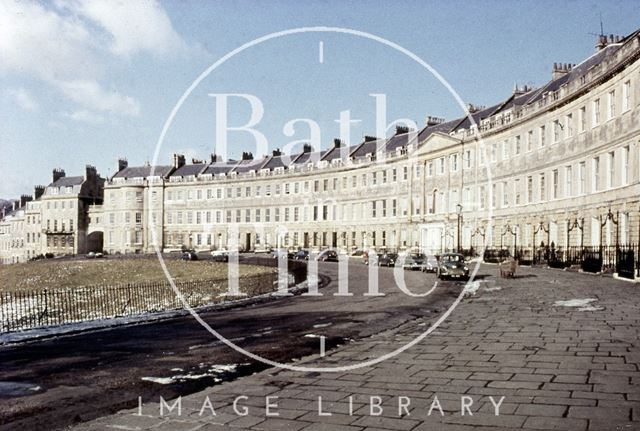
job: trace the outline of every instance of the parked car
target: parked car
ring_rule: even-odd
[[[365,252],[366,251],[359,249],[357,249],[351,253],[351,256],[356,257],[362,257]]]
[[[420,253],[413,253],[406,255],[403,265],[403,269],[414,270],[423,270],[424,266],[425,256]]]
[[[438,260],[437,256],[433,255],[429,255],[424,259],[422,271],[427,272],[437,272],[438,264]]]
[[[181,260],[186,261],[197,261],[198,259],[198,257],[194,250],[193,252],[191,249],[191,251],[187,251],[183,252],[181,256]]]
[[[338,261],[338,255],[336,251],[334,250],[324,250],[317,255],[316,260],[321,261]]]
[[[309,251],[307,250],[301,249],[294,253],[293,259],[298,260],[308,260],[309,258]]]
[[[396,253],[384,253],[378,257],[378,265],[381,266],[394,266],[398,258],[398,254]]]
[[[446,253],[440,256],[437,274],[438,278],[443,280],[444,279],[456,278],[468,280],[469,276],[469,268],[464,260],[464,255],[457,253]]]
[[[211,251],[212,260],[214,261],[223,262],[228,262],[229,258],[229,254],[228,250],[224,249],[215,250]]]

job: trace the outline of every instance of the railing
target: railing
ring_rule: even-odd
[[[484,252],[484,261],[497,263],[508,257],[512,256],[519,260],[520,264],[529,265],[546,265],[553,268],[559,268],[580,267],[583,271],[595,273],[604,272],[616,272],[621,277],[632,279],[636,277],[640,278],[640,246],[635,244],[614,246],[582,246],[562,247],[549,246],[531,247],[487,248]]]
[[[170,310],[184,309],[184,304],[168,283],[168,281],[134,283],[106,286],[89,286],[74,288],[6,291],[0,292],[0,333],[100,319],[104,319]],[[228,298],[226,294],[228,286],[227,279],[211,279],[177,282],[175,283],[187,303],[192,307],[217,304]],[[277,287],[278,272],[274,271],[240,278],[240,291],[249,297],[274,291]],[[306,265],[301,262],[289,262],[289,285],[298,284],[306,278]],[[252,262],[272,267],[277,266],[277,260],[265,258],[263,262]]]

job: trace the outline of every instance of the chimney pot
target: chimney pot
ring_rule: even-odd
[[[52,176],[53,181],[51,182],[55,182],[59,179],[65,177],[65,172],[64,170],[60,168],[57,168],[53,170],[53,178]]]
[[[177,169],[185,165],[185,156],[181,154],[173,154],[173,166],[176,170]]]
[[[36,200],[40,198],[44,193],[45,187],[41,185],[38,185],[34,187],[34,199]]]
[[[303,145],[303,153],[310,153],[312,150],[312,146],[310,144],[306,143],[304,144]]]
[[[128,166],[128,162],[126,158],[119,158],[118,161],[118,172],[119,172],[127,168]]]

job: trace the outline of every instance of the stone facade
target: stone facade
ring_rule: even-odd
[[[246,152],[240,161],[220,161],[213,155],[210,160],[186,163],[183,156],[174,155],[173,165],[130,167],[121,159],[117,173],[104,184],[104,204],[76,211],[92,219],[80,229],[104,234],[103,248],[111,253],[145,253],[154,251],[154,244],[166,252],[185,247],[204,250],[227,247],[236,240],[242,250],[259,250],[271,247],[306,248],[334,247],[349,250],[372,247],[397,250],[418,248],[430,253],[446,249],[486,246],[591,245],[638,242],[640,217],[640,40],[638,32],[624,38],[600,38],[596,53],[578,65],[554,64],[551,81],[539,88],[517,87],[505,101],[488,108],[469,107],[469,116],[447,122],[429,117],[424,128],[416,132],[399,127],[393,137],[382,139],[367,137],[357,145],[346,147],[337,139],[329,150],[315,151],[308,147],[301,153],[287,156],[275,151],[271,156],[255,159]],[[49,222],[44,206],[58,198],[46,193],[41,199],[42,224]],[[87,249],[74,239],[74,252]]]

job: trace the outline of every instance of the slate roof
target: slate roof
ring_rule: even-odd
[[[326,152],[325,150],[318,152],[305,152],[298,155],[292,155],[293,164],[298,165],[305,164],[311,161],[315,161],[322,160],[323,156]]]
[[[179,168],[174,171],[170,176],[173,177],[177,177],[196,176],[202,173],[207,168],[208,164],[204,163],[199,163],[195,164],[186,164]]]
[[[207,167],[202,173],[205,174],[218,175],[223,174],[227,174],[233,170],[239,163],[238,161],[229,161],[225,162],[218,162],[210,164]]]
[[[385,151],[390,152],[395,152],[397,148],[403,147],[407,145],[411,136],[411,133],[404,133],[400,134],[396,134],[389,139],[385,145]]]
[[[321,160],[329,161],[329,162],[335,159],[339,159],[346,160],[349,158],[349,154],[355,149],[354,146],[348,147],[343,146],[339,147],[335,147],[335,146],[325,152]]]
[[[151,174],[152,166],[146,165],[145,166],[133,167],[128,167],[122,170],[115,174],[112,178],[148,178]],[[153,174],[155,176],[160,176],[164,177],[169,174],[173,167],[171,166],[155,166]]]
[[[70,187],[75,186],[82,185],[85,180],[84,176],[75,176],[73,177],[64,177],[60,178],[56,181],[49,184],[48,187]]]
[[[253,170],[258,172],[262,167],[267,159],[262,158],[261,159],[243,160],[234,168],[234,172],[241,173],[245,173]]]
[[[373,140],[364,142],[351,152],[350,157],[355,158],[365,157],[368,153],[375,154],[379,148],[384,148],[385,140],[381,139],[376,139],[378,140]]]
[[[276,168],[285,167],[291,162],[292,158],[288,156],[270,156],[267,162],[263,165],[261,169],[268,169],[272,170]],[[287,163],[287,165],[285,165],[285,160]]]

